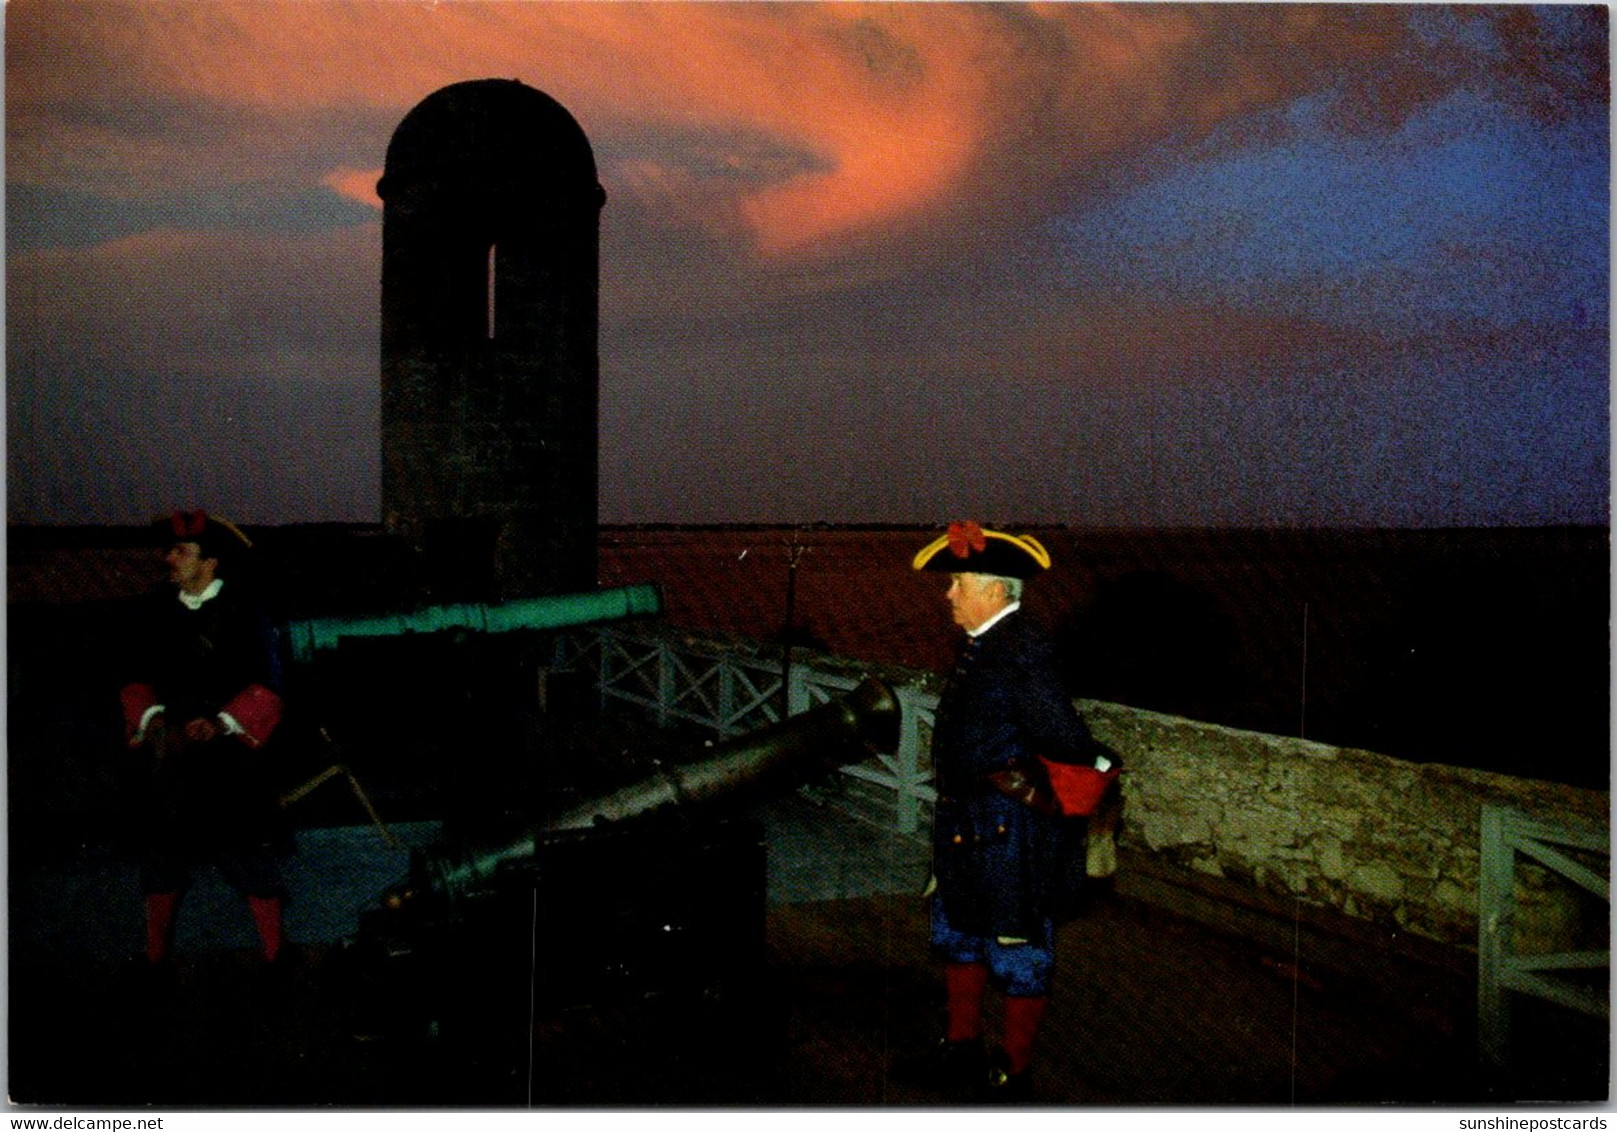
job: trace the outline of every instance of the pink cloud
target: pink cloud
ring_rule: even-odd
[[[13,176],[57,182],[156,185],[164,178],[273,175],[278,145],[296,144],[298,136],[262,137],[267,122],[396,121],[421,98],[449,82],[489,76],[518,78],[559,98],[605,151],[627,136],[765,136],[806,157],[802,168],[750,169],[744,152],[724,154],[717,169],[656,177],[655,161],[634,153],[602,173],[680,218],[671,178],[695,175],[706,183],[685,187],[715,224],[738,226],[766,257],[829,251],[925,227],[941,242],[994,230],[1010,214],[1045,207],[1168,139],[1200,136],[1236,116],[1282,103],[1323,82],[1348,84],[1365,123],[1442,93],[1441,53],[1411,51],[1404,15],[1396,6],[995,4],[561,4],[506,2],[411,4],[379,0],[175,0],[162,4],[17,0],[8,9],[8,112]],[[368,137],[372,150],[329,172],[324,181],[347,198],[375,204],[360,172],[386,138]]]
[[[382,202],[375,189],[383,171],[381,168],[359,169],[344,166],[331,170],[320,182],[346,199],[378,209],[382,209]]]

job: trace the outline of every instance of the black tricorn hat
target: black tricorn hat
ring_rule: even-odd
[[[222,560],[235,558],[252,548],[252,543],[243,532],[227,519],[201,510],[189,511],[176,511],[166,518],[155,520],[153,526],[159,533],[159,538],[167,544],[193,542],[197,544],[203,557]]]
[[[1051,565],[1051,559],[1044,547],[1030,536],[1020,536],[987,529],[974,522],[953,522],[945,534],[921,550],[913,561],[913,568],[920,571],[955,573],[972,573],[1017,578],[1030,578]]]

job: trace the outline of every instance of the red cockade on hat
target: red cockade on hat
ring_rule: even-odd
[[[972,551],[981,552],[985,550],[987,543],[986,537],[980,525],[972,520],[967,522],[951,522],[947,533],[949,549],[954,556],[961,559],[967,558]]]
[[[197,510],[192,512],[174,511],[170,521],[175,537],[183,541],[193,540],[202,535],[207,527],[207,516],[205,511]]]

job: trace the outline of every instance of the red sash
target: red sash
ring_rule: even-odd
[[[1091,766],[1060,763],[1041,758],[1061,811],[1065,816],[1087,816],[1093,813],[1110,785],[1120,775],[1120,768],[1116,767],[1103,772]]]

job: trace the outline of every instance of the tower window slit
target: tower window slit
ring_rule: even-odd
[[[493,244],[488,247],[486,278],[486,337],[491,341],[496,338],[497,245]]]

